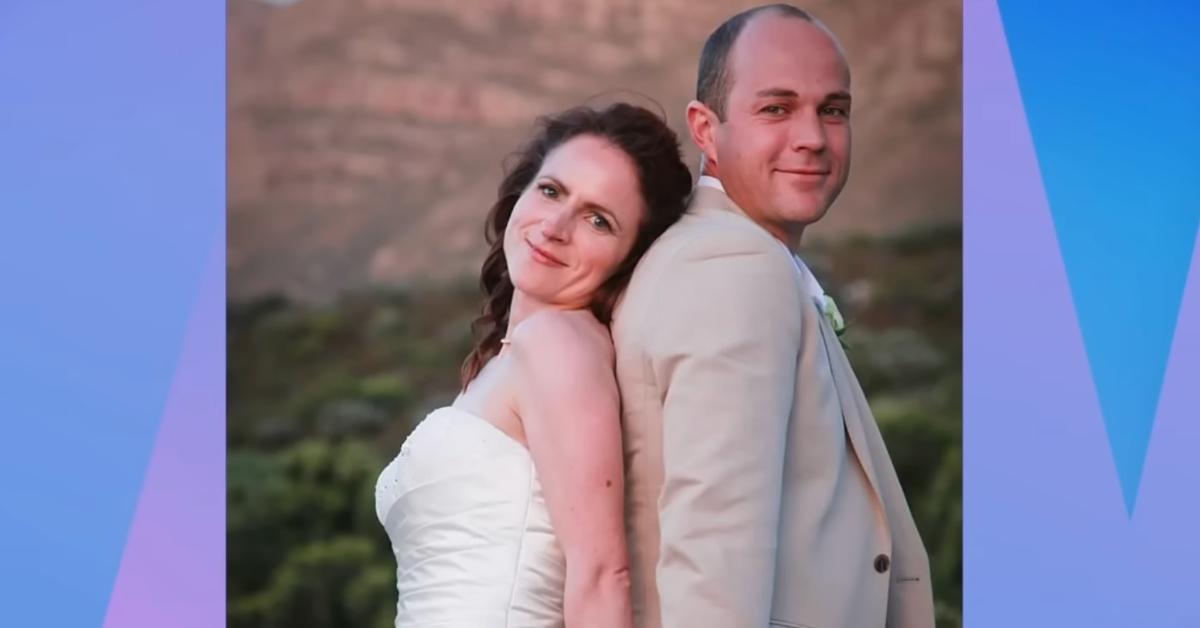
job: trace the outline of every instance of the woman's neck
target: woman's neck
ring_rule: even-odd
[[[546,303],[530,296],[518,290],[514,290],[514,294],[510,303],[508,323],[504,338],[509,339],[516,327],[523,321],[540,312],[551,310],[561,310],[576,309],[557,304]]]

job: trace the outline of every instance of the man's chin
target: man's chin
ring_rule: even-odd
[[[782,213],[785,219],[789,222],[804,225],[812,224],[823,218],[829,208],[822,200],[814,199],[789,199],[790,203],[781,206],[785,208]]]

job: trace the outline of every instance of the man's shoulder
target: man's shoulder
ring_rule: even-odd
[[[759,254],[768,259],[787,260],[786,250],[769,233],[745,216],[728,211],[698,208],[692,208],[650,247],[638,268],[640,274],[649,274],[657,266],[670,266],[702,260],[736,255]]]
[[[743,308],[750,310],[763,307],[763,301],[773,302],[789,292],[788,287],[795,285],[796,266],[786,248],[763,229],[742,215],[719,211],[689,212],[658,239],[637,266],[614,315],[614,338],[623,337],[629,320],[645,321],[653,314],[664,314],[669,311],[711,309],[720,301],[724,310]]]

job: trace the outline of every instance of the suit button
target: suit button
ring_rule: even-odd
[[[885,554],[879,554],[874,561],[874,568],[879,573],[884,573],[888,570],[890,563],[889,557]]]

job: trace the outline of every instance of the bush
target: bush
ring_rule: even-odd
[[[375,478],[423,412],[452,398],[457,389],[459,364],[470,346],[469,324],[481,303],[473,282],[404,292],[388,291],[350,295],[335,303],[317,307],[271,298],[229,307],[228,591],[230,627],[389,627],[395,615],[395,564],[387,539],[373,512]],[[916,231],[889,239],[867,239],[818,244],[803,253],[847,315],[850,359],[869,398],[930,557],[939,627],[961,627],[962,553],[961,229],[955,227]]]

